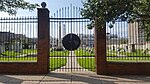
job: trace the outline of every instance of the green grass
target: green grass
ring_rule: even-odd
[[[17,56],[22,54],[17,52],[11,51],[4,51],[6,52],[2,53],[3,55],[10,56]]]
[[[7,51],[3,52],[0,56],[2,56],[2,54],[6,56],[11,56],[9,57],[13,56],[17,56],[25,54],[36,53],[37,53],[37,50],[31,49],[23,49],[22,52],[9,51]]]
[[[78,58],[77,60],[80,66],[82,66],[84,68],[94,72],[96,68],[95,63],[95,58]]]
[[[118,53],[119,52],[114,51],[110,51],[107,53],[110,53],[106,55],[109,56],[113,56],[108,58],[107,56],[107,61],[120,62],[150,62],[150,54],[146,54],[142,53],[143,51],[144,50],[137,49],[136,52],[120,52]],[[117,53],[120,55],[118,56],[117,57]]]
[[[150,54],[145,54],[139,51],[137,52],[120,52],[120,54],[122,54],[126,56],[150,56]]]
[[[107,56],[116,56],[116,54],[112,53],[107,53]]]
[[[9,57],[16,56],[17,56],[25,54],[37,53],[37,50],[29,49],[24,49],[23,51],[19,53],[19,52],[10,51],[6,51],[0,55],[1,56],[5,55],[6,56],[11,56]],[[68,56],[69,55],[69,51],[65,50],[66,51],[56,51],[50,52],[50,56]],[[4,55],[2,55],[2,54],[3,54]]]
[[[54,51],[50,52],[50,56],[68,56],[69,55],[69,51],[65,50],[63,51]]]
[[[78,58],[77,60],[80,66],[82,66],[84,68],[94,72],[96,69],[95,58]],[[125,58],[115,57],[117,58],[112,59],[114,58],[108,59],[107,57],[107,61],[110,62],[131,62],[129,63],[136,62],[150,62],[150,58],[149,57],[145,58],[147,57],[143,58],[136,58],[138,57],[130,58]]]
[[[20,55],[23,55],[23,54],[37,53],[37,50],[33,50],[33,49],[23,49],[23,51],[19,53],[19,52],[14,52],[14,51],[6,51],[0,55],[0,56],[2,56],[2,57],[0,57],[0,62],[37,62],[37,57],[22,57]],[[4,54],[2,55],[2,54]],[[3,56],[4,55],[4,56]],[[20,56],[20,57],[19,56]]]
[[[81,49],[75,51],[76,56],[81,56],[79,57],[84,56],[93,56],[94,57],[95,56],[94,52],[92,53],[89,52]],[[116,56],[116,54],[112,53],[107,53],[107,56]]]
[[[150,54],[145,54],[144,55],[143,50],[138,49],[134,52],[119,52],[119,53],[120,55],[129,56],[150,56]],[[118,52],[114,51],[106,51],[109,53],[117,54]],[[106,56],[111,56],[109,55],[108,55]],[[114,56],[114,55],[113,54],[113,56]]]
[[[78,58],[77,60],[80,66],[82,66],[82,67],[91,71],[95,72],[96,69],[95,58]],[[138,58],[140,59],[134,58],[118,58],[118,57],[114,59],[107,59],[108,62],[150,62],[150,61],[147,60],[150,60],[150,58]]]
[[[150,62],[150,57],[125,57],[121,56],[123,57],[115,56],[114,57],[108,58],[107,57],[107,61],[120,62]]]
[[[67,59],[65,58],[50,58],[50,71],[53,71],[61,67],[66,65]],[[0,62],[24,62],[28,63],[33,62],[37,62],[37,58],[29,57],[31,58],[27,57],[29,58],[25,57],[23,58],[0,58]]]
[[[75,51],[76,56],[94,56],[94,53],[91,53],[83,49],[79,49]]]
[[[53,71],[61,67],[66,65],[67,59],[65,58],[50,58],[50,71]]]
[[[25,49],[21,52],[24,54],[37,53],[37,50],[33,49]]]
[[[6,58],[0,58],[0,62],[37,62],[37,58],[35,57],[22,57],[18,58],[14,57],[12,58],[8,58],[4,57]]]

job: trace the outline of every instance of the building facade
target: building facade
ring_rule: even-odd
[[[144,44],[145,43],[144,34],[144,29],[141,27],[141,23],[139,22],[135,22],[133,23],[129,23],[128,26],[128,44]]]

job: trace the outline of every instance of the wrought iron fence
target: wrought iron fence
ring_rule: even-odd
[[[107,29],[106,33],[107,51],[107,61],[122,62],[150,62],[150,26],[149,22],[145,20],[137,20],[137,21],[132,23],[128,23],[124,21],[118,21],[114,24],[107,24],[106,29]]]
[[[94,41],[94,36],[93,29],[87,29],[87,24],[90,22],[89,19],[82,18],[80,14],[80,8],[74,7],[70,6],[72,7],[66,7],[59,10],[51,17],[49,18],[50,26],[50,70],[53,71],[53,70],[58,71],[68,71],[66,72],[79,71],[95,71],[95,62],[93,45]],[[81,45],[80,46],[77,50],[73,51],[69,51],[64,48],[62,44],[62,40],[65,35],[69,34],[72,33],[78,35],[81,41]],[[59,69],[56,68],[60,67],[59,68]]]
[[[36,49],[37,41],[37,18],[33,17],[8,17],[4,18],[0,18],[0,62],[36,62],[37,60],[37,47]]]

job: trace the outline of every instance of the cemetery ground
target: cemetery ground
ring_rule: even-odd
[[[35,49],[26,49],[22,50],[22,52],[7,51],[6,51],[0,54],[0,62],[37,62],[37,58],[36,53],[37,55],[37,50]],[[56,69],[57,69],[65,65],[66,65],[66,63],[67,59],[65,58],[60,58],[60,56],[64,56],[65,57],[69,55],[69,51],[51,51],[50,56],[53,58],[50,58],[50,68],[51,66],[50,70],[53,71]]]
[[[108,48],[106,54],[107,57],[106,58],[108,62],[150,62],[150,50],[144,49],[136,49],[135,52],[124,51],[124,49],[123,48],[119,48],[119,51],[110,49],[111,48]],[[95,66],[96,68],[95,64],[94,51],[94,49],[86,48],[88,49],[84,48],[86,49],[80,49],[76,51],[75,52],[77,57],[82,57],[77,59],[80,66],[84,67],[85,69],[89,69],[91,71],[95,71]]]
[[[140,49],[136,49],[136,51],[134,52],[123,51],[123,47],[122,49],[121,47],[119,53],[117,50],[107,49],[107,61],[116,62],[150,62],[150,54],[148,53],[143,53],[144,50]],[[37,61],[37,57],[36,56],[37,50],[35,49],[23,49],[22,52],[6,51],[2,53],[1,52],[0,58],[0,62],[35,62]],[[95,67],[94,49],[92,48],[79,48],[79,49],[74,51],[77,58],[77,61],[80,66],[91,71],[95,71]],[[69,54],[69,50],[59,51],[51,50],[50,48],[50,70],[53,71],[61,67],[66,65],[67,61],[67,58]]]

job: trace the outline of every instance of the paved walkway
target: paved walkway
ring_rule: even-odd
[[[150,76],[144,76],[128,75],[121,75],[123,76],[117,75],[109,76],[101,75],[97,75],[94,73],[82,73],[84,72],[80,73],[53,73],[55,72],[44,75],[0,75],[0,84],[150,84]]]
[[[66,66],[64,66],[59,69],[55,70],[55,72],[61,72],[59,71],[70,72],[77,72],[83,70],[81,71],[91,72],[86,69],[84,69],[78,64],[76,55],[75,55],[74,51],[70,51],[68,58],[67,56],[67,61]],[[64,69],[66,70],[61,70]]]

